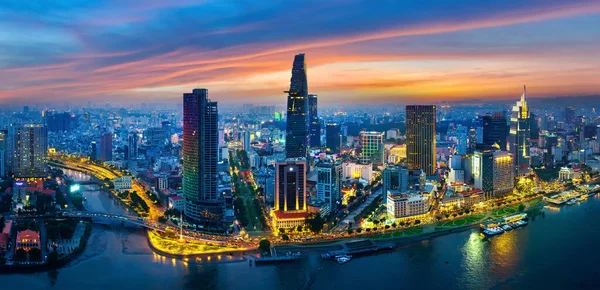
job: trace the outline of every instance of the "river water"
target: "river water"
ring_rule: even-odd
[[[194,263],[158,256],[148,248],[143,230],[118,224],[95,225],[88,246],[82,255],[65,267],[56,271],[22,275],[18,274],[0,275],[0,289],[250,289],[254,290],[297,289],[545,289],[600,289],[600,255],[597,250],[600,239],[600,199],[595,196],[584,202],[556,211],[547,210],[545,216],[536,218],[528,226],[488,239],[482,239],[476,229],[417,242],[398,248],[395,252],[356,258],[344,265],[320,259],[317,253],[304,256],[300,262],[255,267],[243,262],[226,262],[226,256],[219,263],[216,256],[211,262]],[[87,187],[84,193],[89,210],[122,213],[126,212],[119,204],[105,193]],[[80,179],[87,178],[80,174],[68,173]]]

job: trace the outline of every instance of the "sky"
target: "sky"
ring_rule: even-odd
[[[248,1],[222,0],[218,1],[156,0],[135,1],[98,0],[21,1],[0,0],[0,103],[11,103],[27,101],[45,103],[55,102],[84,103],[88,101],[112,103],[181,102],[182,94],[196,87],[208,88],[210,98],[221,103],[245,103],[272,104],[285,103],[294,54],[306,53],[309,93],[318,94],[321,103],[421,103],[478,99],[518,99],[525,84],[529,97],[545,97],[600,94],[600,1],[556,0],[517,1],[475,0],[364,1],[360,0]]]

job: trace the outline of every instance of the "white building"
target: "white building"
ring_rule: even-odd
[[[431,205],[430,198],[426,196],[416,193],[406,192],[408,193],[401,193],[400,191],[392,190],[387,191],[387,202],[386,204],[388,213],[394,216],[394,218],[405,218],[410,217],[417,218],[422,216],[428,213]]]
[[[361,179],[365,180],[369,182],[372,180],[373,176],[372,164],[367,164],[347,163],[342,163],[342,175],[344,179]]]
[[[113,181],[114,189],[119,192],[127,191],[132,189],[132,177],[130,176],[121,176],[123,177],[114,178]]]
[[[169,203],[169,208],[174,208],[181,211],[182,210],[184,209],[185,205],[185,201],[182,197],[178,196],[170,196],[168,201]]]

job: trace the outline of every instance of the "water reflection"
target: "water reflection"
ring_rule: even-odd
[[[517,245],[519,241],[518,234],[519,229],[509,231],[489,239],[489,251],[488,255],[491,265],[491,270],[498,275],[507,277],[513,275],[519,263],[520,257],[520,249]]]

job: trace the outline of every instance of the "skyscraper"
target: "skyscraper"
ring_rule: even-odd
[[[304,54],[299,54],[295,56],[293,66],[290,87],[289,91],[284,91],[288,93],[287,108],[286,144],[285,149],[287,158],[306,158],[308,153],[307,149],[309,136],[308,131],[308,120],[309,114],[308,109],[309,105],[308,100],[308,89],[306,71],[305,58]]]
[[[486,200],[499,195],[507,193],[512,191],[514,187],[512,157],[507,151],[493,150],[486,150],[484,151],[476,151],[473,157],[473,172],[475,184],[474,183],[475,188],[481,189],[484,193]]]
[[[251,148],[251,136],[250,131],[244,131],[243,134],[243,150],[247,152],[249,152]]]
[[[298,159],[287,159],[289,160],[278,162],[276,164],[276,176],[275,199],[275,211],[287,212],[302,211],[306,211],[306,161]]]
[[[134,132],[130,132],[128,135],[128,154],[129,160],[136,160],[138,157],[138,135]]]
[[[184,213],[187,219],[194,223],[199,223],[214,226],[222,225],[224,206],[224,198],[218,194],[217,188],[218,176],[217,168],[218,148],[218,114],[217,103],[208,99],[208,89],[194,89],[192,93],[183,93],[183,124],[184,128],[183,157],[183,187],[185,202]]]
[[[333,161],[328,161],[319,163],[316,168],[317,174],[317,184],[316,195],[318,199],[323,201],[330,206],[331,211],[334,211],[337,207],[341,205],[341,200],[342,196],[341,192],[342,186],[341,182],[342,178],[342,172],[341,163]]]
[[[457,141],[457,145],[456,150],[458,154],[463,155],[467,154],[468,148],[468,131],[467,127],[460,125],[458,125],[456,129]]]
[[[576,113],[575,109],[571,106],[567,106],[566,108],[565,106],[565,122],[568,123],[574,123],[576,118]]]
[[[318,115],[318,96],[314,94],[310,94],[312,95],[308,95],[309,105],[309,133],[310,147],[316,148],[321,146],[320,131],[320,121]]]
[[[436,106],[432,105],[410,105],[406,107],[406,128],[407,150],[407,159],[409,169],[420,169],[424,171],[426,175],[430,176],[435,174],[436,170]]]
[[[327,123],[326,126],[326,150],[331,153],[336,154],[340,153],[341,149],[341,136],[340,125],[336,123]]]
[[[525,174],[529,171],[530,161],[530,149],[529,145],[530,139],[530,113],[526,101],[526,88],[524,85],[524,90],[521,98],[512,109],[510,133],[510,148],[509,148],[514,160],[514,164],[518,175]]]
[[[507,124],[506,115],[502,112],[497,112],[492,115],[490,113],[480,117],[482,126],[482,143],[490,147],[495,144],[499,144],[500,150],[506,150],[507,146],[507,128],[508,128]]]
[[[104,133],[106,134],[103,134],[100,140],[100,145],[99,160],[104,162],[105,161],[112,161],[112,134],[108,133]]]
[[[17,125],[14,129],[14,134],[12,139],[13,145],[13,150],[12,163],[14,176],[18,178],[42,178],[46,176],[47,164],[47,128],[42,124],[23,124],[21,125]]]
[[[359,136],[361,149],[360,163],[371,163],[380,165],[384,163],[384,149],[383,142],[384,134],[380,132],[371,132],[361,131]]]
[[[9,139],[8,130],[0,130],[0,177],[4,177],[10,172],[9,168],[9,164],[8,160],[10,156],[9,147],[10,149],[9,143]]]

